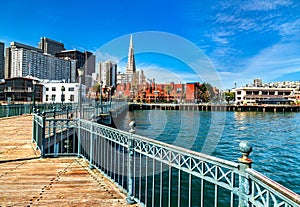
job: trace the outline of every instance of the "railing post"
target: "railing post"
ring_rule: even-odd
[[[33,125],[32,134],[32,143],[36,142],[35,135],[36,137],[36,116],[37,116],[34,112],[33,117],[33,123],[32,127]]]
[[[94,147],[93,142],[94,138],[93,129],[94,128],[92,124],[91,126],[90,137],[90,147],[89,160],[90,164],[89,162],[89,167],[90,169],[94,169],[94,166],[92,162],[93,162],[94,151],[93,149]]]
[[[44,112],[42,112],[42,122],[43,120],[42,127],[42,136],[41,151],[41,157],[43,157],[44,159],[45,155],[45,148],[46,140],[45,136],[46,124],[46,113]]]
[[[252,147],[248,141],[243,141],[239,144],[239,148],[242,153],[242,157],[238,158],[239,164],[240,162],[239,169],[239,194],[238,192],[239,198],[239,207],[249,207],[250,205],[249,200],[249,196],[251,192],[250,181],[245,172],[247,168],[251,168],[252,160],[249,158],[248,157],[252,150]]]
[[[133,183],[132,172],[133,154],[134,154],[133,145],[134,143],[133,136],[132,136],[135,131],[134,128],[136,125],[134,121],[131,121],[129,124],[129,125],[131,129],[129,131],[128,146],[128,171],[127,169],[128,173],[127,175],[128,179],[128,192],[127,196],[126,201],[128,204],[132,204],[136,202],[134,201],[133,188]]]
[[[77,157],[80,157],[81,149],[81,119],[79,119],[81,118],[77,119],[78,127],[78,134],[77,138],[78,136],[77,140],[78,138],[77,144],[78,144],[77,148],[78,154],[77,152]]]

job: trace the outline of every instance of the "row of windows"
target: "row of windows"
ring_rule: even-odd
[[[63,94],[59,96],[60,98],[60,99],[58,98],[57,100],[57,97],[54,93],[51,97],[51,101],[55,102],[58,101],[65,101],[66,99],[65,94]],[[74,101],[74,95],[72,95],[74,94],[70,95],[69,99],[66,100],[73,102],[71,101]],[[49,97],[50,99],[49,95],[46,95],[46,101],[50,101]]]
[[[74,87],[70,87],[69,86],[68,91],[75,91],[75,88]],[[52,91],[56,91],[56,87],[52,87],[51,90]],[[49,89],[47,86],[46,91],[49,91]]]

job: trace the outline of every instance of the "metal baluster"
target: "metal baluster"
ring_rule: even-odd
[[[201,199],[200,206],[203,207],[204,207],[204,181],[201,177],[201,193],[200,191]],[[204,162],[202,162],[201,165],[201,175],[204,175]]]
[[[169,179],[168,194],[168,207],[171,207],[171,194],[172,182],[171,184],[172,180],[171,178],[172,174],[172,168],[170,164],[169,167]]]
[[[189,202],[188,200],[189,204],[188,203],[189,207],[193,206],[192,205],[192,195],[191,197],[192,189],[192,174],[189,173]]]
[[[155,203],[155,159],[153,159],[152,174],[152,207],[156,206],[154,205]]]
[[[162,196],[163,192],[163,164],[164,163],[160,162],[160,207],[162,207],[162,203],[163,195]],[[160,159],[162,159],[161,157]]]
[[[181,172],[179,168],[178,171],[178,206],[182,206],[180,205],[181,201],[181,173],[179,172]]]
[[[231,172],[231,179],[232,187],[231,185],[232,189],[234,189],[235,185],[235,173],[233,172]],[[230,206],[231,207],[235,206],[234,205],[234,195],[233,191],[231,191]]]
[[[148,195],[148,156],[146,156],[146,174],[145,189],[145,204],[147,207]]]
[[[141,190],[142,181],[142,156],[140,152],[139,156],[140,154],[139,158],[140,156],[139,163],[140,167],[139,168],[139,199],[141,202],[142,197],[141,199],[142,189]]]
[[[89,167],[90,169],[94,169],[93,160],[94,153],[93,146],[94,146],[93,144],[94,136],[93,129],[93,125],[91,126],[90,137],[90,146],[89,159],[90,157],[89,162]]]
[[[42,127],[42,143],[40,143],[42,147],[41,150],[41,156],[44,157],[45,157],[45,144],[46,140],[45,136],[46,126],[46,114],[44,111],[42,114],[42,119],[43,121],[41,129]]]
[[[215,196],[214,202],[214,206],[217,207],[218,205],[218,185],[215,184],[215,193],[214,198]],[[217,182],[218,176],[218,166],[216,166],[215,169],[215,179]]]

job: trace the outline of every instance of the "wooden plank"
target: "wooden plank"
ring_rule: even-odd
[[[39,159],[35,147],[31,144],[32,116],[20,116],[20,117],[0,119],[0,206],[127,206],[125,199],[126,196],[110,181],[99,172],[88,168],[88,164],[85,160],[74,157],[51,158]],[[133,207],[138,205],[129,205]]]

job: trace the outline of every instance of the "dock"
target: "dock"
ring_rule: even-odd
[[[127,204],[125,199],[126,195],[119,190],[117,186],[95,169],[90,169],[88,163],[84,159],[76,157],[40,158],[40,152],[36,150],[36,146],[32,142],[32,115],[24,115],[9,118],[0,118],[0,206],[81,206],[139,206],[135,204],[131,205]]]

